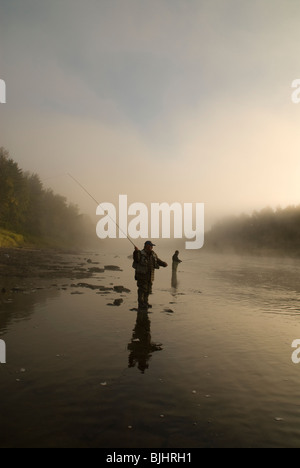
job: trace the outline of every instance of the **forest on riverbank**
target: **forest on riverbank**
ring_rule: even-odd
[[[10,156],[6,149],[0,147],[0,247],[11,247],[34,246],[49,248],[60,248],[64,249],[75,248],[83,248],[90,242],[93,226],[89,218],[81,214],[78,207],[68,202],[66,198],[56,194],[50,189],[44,187],[38,175],[24,172]]]
[[[206,247],[220,253],[228,251],[239,254],[264,255],[282,255],[292,257],[300,257],[300,205],[298,206],[290,206],[283,209],[279,207],[275,210],[271,208],[266,208],[260,211],[256,211],[251,215],[244,214],[240,216],[226,218],[216,223],[206,237]]]
[[[95,227],[90,219],[86,216],[81,214],[77,206],[68,202],[66,198],[44,187],[38,175],[24,172],[10,156],[6,149],[0,147],[0,247],[12,247],[33,246],[43,248],[51,248],[68,249],[77,248],[81,249],[95,244],[96,240]],[[300,205],[277,209],[265,208],[250,215],[246,214],[226,218],[217,222],[205,236],[205,249],[220,253],[231,252],[239,254],[264,255],[283,255],[295,257],[300,257]]]

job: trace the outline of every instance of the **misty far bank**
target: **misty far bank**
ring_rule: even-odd
[[[231,217],[221,220],[215,224],[206,236],[206,247],[218,253],[226,253],[230,252],[241,255],[256,255],[298,257],[300,258],[300,205],[296,206],[290,206],[284,209],[279,207],[275,210],[269,207],[260,211],[256,211],[251,215],[243,214],[239,216]]]
[[[80,213],[78,206],[68,202],[66,198],[44,187],[38,175],[24,172],[10,156],[6,149],[0,147],[0,247],[6,248],[21,247],[33,247],[66,250],[72,249],[99,248],[100,244],[105,249],[107,242],[98,240],[95,231],[95,225],[89,217]],[[226,218],[217,222],[205,235],[205,243],[203,249],[220,253],[231,252],[244,255],[264,255],[300,257],[300,205],[276,209],[266,208],[260,211],[256,211],[251,215],[243,214],[239,216]],[[159,244],[184,250],[184,241],[173,239],[169,240],[159,239]],[[137,245],[142,244],[142,239],[137,239]]]

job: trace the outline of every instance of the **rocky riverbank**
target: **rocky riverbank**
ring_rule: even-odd
[[[130,290],[121,285],[110,283],[107,285],[95,284],[95,281],[88,281],[92,278],[98,282],[104,282],[106,278],[105,272],[122,272],[121,267],[114,265],[104,265],[100,263],[100,254],[76,253],[72,252],[66,253],[44,250],[10,249],[0,249],[0,303],[11,301],[14,294],[29,294],[38,290],[50,289],[66,290],[70,290],[70,294],[83,294],[87,290],[93,290],[97,294],[101,295],[114,294],[125,294],[130,293]],[[122,302],[121,298],[116,298],[110,305],[119,306]]]

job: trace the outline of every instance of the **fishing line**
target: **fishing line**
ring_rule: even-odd
[[[88,191],[82,184],[69,173],[66,174],[84,191],[98,206],[99,206],[103,209],[101,206],[101,205]],[[135,245],[128,235],[123,231],[115,220],[107,213],[107,216],[112,220],[119,230],[129,241],[134,247],[136,247]]]

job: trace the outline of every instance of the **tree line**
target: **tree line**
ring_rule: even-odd
[[[289,256],[300,257],[300,205],[298,206],[290,206],[284,209],[279,207],[275,210],[270,208],[266,208],[260,211],[256,211],[251,215],[244,214],[240,216],[224,219],[215,224],[208,234],[206,243],[208,247],[219,252],[226,251],[249,254],[264,254],[285,255]]]
[[[14,160],[10,157],[9,152],[2,147],[0,151],[0,228],[23,236],[30,243],[43,243],[49,246],[72,247],[84,245],[87,241],[90,234],[89,230],[91,226],[87,221],[86,217],[80,214],[77,206],[68,203],[66,198],[56,194],[50,189],[44,187],[38,175],[24,172]]]

